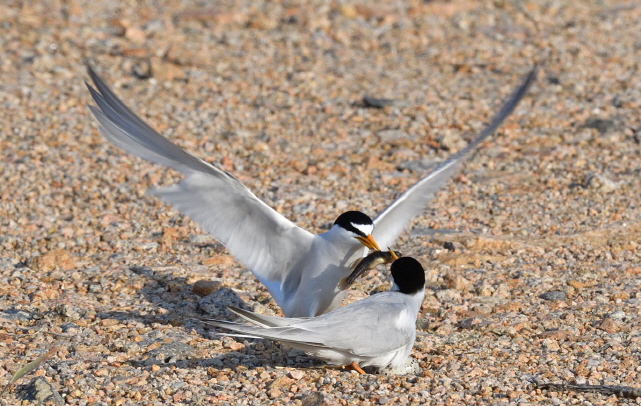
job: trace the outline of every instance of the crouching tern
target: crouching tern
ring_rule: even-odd
[[[473,149],[495,130],[514,109],[534,79],[536,68],[531,71],[484,130],[466,147],[438,166],[402,194],[374,219],[359,211],[351,211],[341,214],[328,232],[315,235],[297,226],[259,199],[234,176],[188,153],[150,127],[124,104],[89,66],[88,72],[98,91],[86,84],[97,106],[88,106],[98,122],[101,134],[114,145],[132,154],[155,163],[169,166],[185,175],[179,183],[150,192],[188,216],[207,232],[227,247],[231,254],[264,284],[286,317],[315,316],[329,311],[339,306],[346,292],[339,288],[340,281],[351,273],[350,265],[357,259],[364,256],[368,249],[379,250],[379,246],[391,246],[413,217],[419,213],[434,194],[452,175]]]
[[[416,333],[416,319],[424,297],[425,278],[424,269],[418,261],[411,257],[401,257],[393,262],[391,266],[393,285],[390,291],[379,293],[346,305],[319,316],[308,318],[286,318],[263,315],[236,308],[228,308],[252,325],[246,325],[227,321],[200,319],[210,325],[230,330],[237,333],[220,333],[222,335],[275,340],[319,358],[333,365],[350,365],[360,373],[364,373],[360,367],[372,366],[378,369],[389,368],[399,370],[404,366],[415,341]]]

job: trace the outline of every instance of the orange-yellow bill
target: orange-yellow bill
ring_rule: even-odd
[[[366,237],[356,237],[363,245],[370,249],[378,251],[381,251],[378,245],[373,238],[371,234]]]

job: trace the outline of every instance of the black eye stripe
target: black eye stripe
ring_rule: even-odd
[[[355,227],[353,223],[349,223],[351,224],[347,227],[344,227],[345,229],[358,235],[364,237],[366,237],[366,235],[359,229]]]

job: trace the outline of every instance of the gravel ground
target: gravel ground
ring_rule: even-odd
[[[29,405],[39,401],[73,405],[237,405],[528,404],[607,404],[618,399],[613,395],[536,388],[532,381],[641,387],[641,212],[639,207],[641,122],[641,4],[624,1],[384,1],[375,6],[365,1],[215,2],[148,0],[122,3],[72,0],[20,2],[0,2],[0,115],[0,385],[23,364],[58,346],[55,356],[0,397],[0,405]],[[267,341],[222,339],[190,318],[207,314],[225,318],[222,303],[241,303],[261,313],[280,314],[265,289],[220,246],[185,217],[144,193],[148,187],[176,182],[179,174],[126,155],[102,140],[87,109],[85,62],[90,62],[124,100],[150,124],[195,154],[233,172],[265,201],[304,228],[322,232],[342,210],[361,209],[374,215],[439,161],[474,137],[534,63],[544,63],[536,83],[508,121],[463,168],[398,242],[397,249],[422,260],[428,270],[428,285],[413,355],[424,371],[418,376],[363,375],[324,367],[322,362]],[[373,272],[353,288],[350,301],[389,287],[387,272]],[[369,106],[375,98],[392,100],[381,108]]]

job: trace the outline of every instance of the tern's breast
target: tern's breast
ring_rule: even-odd
[[[293,316],[314,316],[325,313],[339,306],[344,295],[338,288],[339,282],[351,272],[350,267],[352,262],[363,254],[365,248],[357,241],[343,241],[339,243],[335,240],[319,234],[314,240],[308,256],[303,257],[297,265],[297,274],[300,278],[295,294],[286,304],[283,309],[289,317]]]

